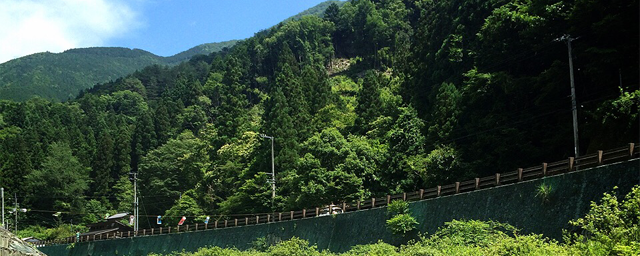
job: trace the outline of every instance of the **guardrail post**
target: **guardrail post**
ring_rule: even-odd
[[[227,228],[228,226],[228,220],[225,220],[224,223],[224,227]]]
[[[495,176],[496,187],[498,185],[500,185],[500,173],[496,173]]]
[[[214,229],[217,229],[218,227],[218,220],[215,220],[214,223]]]
[[[267,223],[271,222],[270,218],[271,214],[268,214],[267,217]]]
[[[542,163],[543,172],[543,176],[547,176],[547,168],[548,164],[546,163]]]
[[[518,168],[518,181],[522,181],[523,179],[523,168]]]
[[[293,220],[294,218],[294,211],[290,211],[290,220]]]
[[[597,162],[599,165],[603,163],[603,152],[602,150],[598,150],[598,154],[597,158],[598,156]]]
[[[178,225],[176,229],[176,233],[179,233],[180,231],[180,226]]]
[[[319,209],[320,208],[316,207],[315,212],[315,213],[316,218],[319,214]],[[329,212],[331,212],[331,209],[329,209]]]
[[[234,226],[238,226],[238,220],[236,217],[234,220]]]
[[[279,217],[278,221],[282,221],[282,212],[279,213]]]
[[[361,202],[359,199],[357,202],[357,210],[360,210],[361,208]]]
[[[569,157],[569,166],[568,170],[569,172],[573,170],[574,166],[574,162],[575,158],[573,157]]]
[[[455,192],[456,194],[459,193],[460,182],[455,182]]]
[[[256,216],[256,224],[259,224],[259,216]]]
[[[153,227],[151,230],[151,235],[154,235],[154,231],[155,231]],[[122,237],[122,234],[121,235]]]
[[[302,215],[303,214],[302,218],[306,218],[306,209],[303,209]]]
[[[162,227],[160,227],[160,231],[159,229],[160,234],[162,234]],[[129,238],[129,233],[128,236]]]
[[[248,224],[249,218],[247,217],[245,217],[245,225],[248,225],[249,223]]]
[[[424,189],[420,189],[419,191],[420,199],[422,200],[424,197]]]
[[[386,204],[388,205],[389,204],[391,200],[391,196],[389,195],[387,195],[386,200]]]
[[[403,201],[406,201],[407,199],[407,195],[405,191],[403,194]]]
[[[342,211],[343,213],[346,212],[346,202],[343,202],[342,205]]]
[[[168,232],[170,235],[171,231],[171,226],[169,226],[168,228]]]
[[[143,235],[146,236],[146,229],[143,229]]]
[[[476,190],[479,189],[480,185],[480,178],[475,178],[475,188]]]
[[[437,196],[439,197],[441,194],[441,187],[439,184],[437,187]]]
[[[371,199],[372,205],[371,203],[371,208],[374,208],[375,206],[376,199],[374,198]]]
[[[195,231],[199,230],[198,229],[198,223],[196,223],[195,226]]]

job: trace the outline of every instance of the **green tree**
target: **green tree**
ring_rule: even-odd
[[[175,139],[171,139],[165,144],[149,152],[142,160],[140,166],[140,181],[142,195],[152,197],[159,201],[175,200],[183,193],[190,189],[202,179],[209,163],[209,159],[205,149],[206,145],[189,131],[185,131]],[[158,211],[162,212],[169,208],[166,204],[153,204],[146,206],[149,211]]]
[[[46,158],[42,165],[42,169],[38,169],[29,174],[25,178],[25,183],[28,191],[31,196],[29,202],[33,205],[38,205],[39,208],[61,211],[67,211],[82,212],[84,205],[84,196],[89,184],[88,168],[82,166],[67,144],[54,142],[50,144]]]
[[[247,107],[249,103],[245,93],[245,86],[242,81],[243,71],[240,66],[241,64],[236,58],[230,57],[227,61],[224,75],[221,86],[217,87],[216,97],[212,99],[214,106],[216,106],[214,123],[215,123],[219,134],[223,142],[227,142],[232,139],[240,136],[245,130],[248,123]]]
[[[383,180],[387,188],[391,191],[410,191],[416,189],[418,184],[421,184],[420,175],[424,167],[424,146],[425,138],[422,132],[425,126],[424,121],[417,116],[417,111],[411,107],[401,107],[400,114],[390,130],[385,137],[389,146],[389,157]]]
[[[381,78],[375,71],[369,70],[365,75],[365,77],[360,84],[360,89],[356,97],[358,103],[355,109],[355,111],[358,115],[355,121],[355,127],[360,133],[364,134],[371,129],[371,123],[381,114],[380,103],[380,89],[382,85]]]
[[[457,125],[458,117],[461,111],[460,108],[460,104],[461,94],[452,83],[443,83],[438,90],[438,92],[431,116],[430,121],[431,124],[428,129],[428,137],[432,143],[441,143],[449,140],[453,130]]]
[[[165,217],[163,218],[165,226],[176,226],[184,215],[187,219],[187,223],[203,222],[205,218],[204,212],[197,203],[195,199],[196,196],[193,190],[190,190],[181,195],[181,196],[175,203],[172,207],[165,212]]]
[[[94,182],[91,185],[92,194],[102,198],[102,202],[106,203],[111,193],[111,185],[113,185],[112,170],[114,167],[114,159],[113,155],[114,147],[114,141],[108,131],[104,131],[99,135],[97,151],[92,164],[91,177]]]
[[[324,19],[333,23],[336,23],[338,20],[339,10],[339,6],[335,3],[331,3],[325,10],[323,17]]]

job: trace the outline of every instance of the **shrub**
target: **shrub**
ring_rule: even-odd
[[[516,228],[508,224],[490,221],[485,221],[471,220],[467,221],[453,220],[451,222],[447,222],[443,227],[439,228],[437,232],[433,235],[431,239],[450,239],[452,244],[478,246],[486,246],[494,240],[499,238],[501,239],[508,236],[508,234],[516,234],[517,230]]]
[[[399,200],[395,200],[390,203],[387,207],[387,214],[391,217],[386,222],[387,228],[394,234],[400,234],[404,235],[411,231],[415,229],[415,228],[418,223],[415,218],[410,215],[409,206],[407,202]]]
[[[408,214],[409,212],[409,205],[406,201],[398,200],[393,200],[387,207],[387,213],[391,216],[393,216],[401,214]]]
[[[544,183],[543,183],[539,185],[536,190],[536,197],[540,198],[542,201],[542,203],[548,202],[550,196],[553,191],[554,190],[552,186]]]
[[[342,256],[390,256],[399,255],[398,248],[392,245],[385,243],[379,240],[376,244],[360,245],[356,245]]]
[[[270,247],[268,251],[267,250],[267,255],[272,256],[302,256],[323,255],[316,250],[316,246],[310,246],[308,241],[295,237],[294,237],[289,240],[281,242],[274,246]]]
[[[583,234],[571,234],[566,239],[582,252],[594,255],[640,255],[640,187],[636,185],[628,195],[620,203],[614,193],[605,193],[599,204],[592,202],[590,212],[584,217],[570,222],[571,225],[578,227],[583,230]]]
[[[387,227],[395,234],[405,234],[415,229],[415,228],[418,223],[415,219],[415,218],[408,214],[399,214],[386,221]]]

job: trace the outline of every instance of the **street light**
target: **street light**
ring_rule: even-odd
[[[272,170],[271,174],[272,180],[271,178],[272,190],[272,206],[273,208],[273,203],[275,199],[275,188],[276,190],[275,183],[275,176],[274,157],[274,137],[272,136],[268,136],[264,134],[263,134],[258,135],[262,138],[270,139],[271,141],[271,150]]]
[[[25,208],[14,208],[9,211],[10,214],[15,214],[14,232],[17,233],[18,229],[18,214],[19,212],[26,213],[28,210]]]

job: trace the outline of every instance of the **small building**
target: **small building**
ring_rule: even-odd
[[[25,237],[27,238],[22,238],[22,241],[34,244],[43,241],[34,237]]]
[[[110,236],[116,234],[120,232],[125,233],[133,230],[133,228],[121,222],[122,219],[128,219],[130,215],[129,213],[119,213],[112,216],[107,217],[104,221],[87,225],[89,228],[89,232],[84,233],[79,236],[91,236],[95,235],[97,236],[104,235],[108,234]]]

